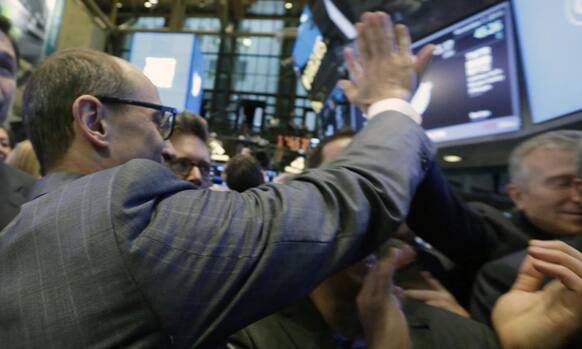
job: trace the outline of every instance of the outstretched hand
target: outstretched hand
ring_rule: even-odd
[[[574,248],[561,241],[531,241],[527,256],[522,265],[518,277],[511,290],[500,298],[494,307],[492,318],[494,326],[504,348],[552,349],[561,347],[571,339],[574,335],[582,333],[582,253]],[[544,275],[555,279],[541,289]]]
[[[362,287],[357,298],[358,309],[360,314],[360,320],[365,333],[369,349],[382,349],[386,348],[405,349],[412,347],[406,320],[404,315],[400,307],[400,302],[396,294],[398,290],[394,287],[393,280],[394,274],[399,262],[400,253],[398,249],[392,248],[387,257],[383,257],[367,274]]]
[[[393,27],[390,17],[386,14],[381,12],[373,13],[367,12],[362,17],[362,22],[356,25],[358,33],[357,42],[359,54],[359,59],[355,58],[352,48],[345,48],[344,57],[352,80],[341,80],[340,84],[350,102],[357,105],[364,111],[373,103],[384,99],[393,98],[408,100],[417,84],[417,75],[423,72],[431,57],[435,45],[428,45],[422,48],[418,56],[414,56],[410,48],[411,40],[407,27],[400,24]]]

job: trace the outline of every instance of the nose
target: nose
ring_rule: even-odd
[[[201,186],[203,183],[203,178],[201,173],[198,167],[197,166],[193,166],[190,172],[186,178],[186,180],[191,182],[196,185]]]
[[[164,147],[162,150],[162,155],[164,162],[170,161],[175,159],[177,155],[175,149],[172,144],[168,139],[164,143]]]

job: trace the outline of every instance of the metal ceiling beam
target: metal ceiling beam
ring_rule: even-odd
[[[167,33],[171,32],[188,33],[192,33],[200,35],[224,35],[236,37],[279,37],[282,35],[285,37],[295,37],[296,33],[297,32],[287,31],[282,34],[281,32],[244,32],[240,31],[232,32],[226,32],[224,33],[220,31],[204,30],[182,29],[175,31],[168,28],[147,29],[143,28],[119,27],[117,32],[124,33],[146,32],[157,33]]]
[[[116,30],[116,26],[111,21],[107,15],[102,11],[100,7],[96,4],[94,0],[81,0],[82,2],[88,9],[92,14],[102,22],[103,22],[106,27],[105,29],[109,30],[109,31],[113,32]]]
[[[186,8],[186,0],[173,0],[172,9],[169,22],[169,27],[171,31],[175,31],[179,30],[183,28],[184,22],[184,16]]]

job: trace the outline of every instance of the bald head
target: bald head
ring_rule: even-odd
[[[136,86],[143,84],[142,74],[126,62],[120,59],[98,51],[86,49],[70,49],[61,51],[48,58],[31,76],[24,93],[24,119],[28,134],[32,142],[40,163],[43,174],[64,156],[71,144],[74,136],[72,106],[77,97],[84,95],[108,95],[123,98],[131,95]]]

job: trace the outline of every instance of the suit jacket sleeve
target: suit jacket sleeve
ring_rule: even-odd
[[[437,248],[465,271],[467,275],[473,275],[487,262],[527,246],[527,237],[512,225],[502,213],[492,208],[480,209],[486,205],[481,205],[476,209],[468,205],[455,193],[446,180],[437,163],[433,162],[429,168],[423,181],[420,185],[412,203],[407,223],[414,232]]]
[[[120,249],[130,273],[154,312],[177,344],[206,344],[226,338],[228,334],[291,302],[305,296],[322,279],[366,255],[392,234],[407,215],[411,199],[432,157],[432,145],[420,127],[403,115],[395,112],[387,112],[375,117],[336,160],[321,169],[308,171],[292,180],[288,185],[265,185],[243,193],[202,190],[187,190],[189,185],[175,179],[172,174],[151,162],[135,161],[121,167],[114,176],[111,195],[119,199],[111,201],[112,220]]]

